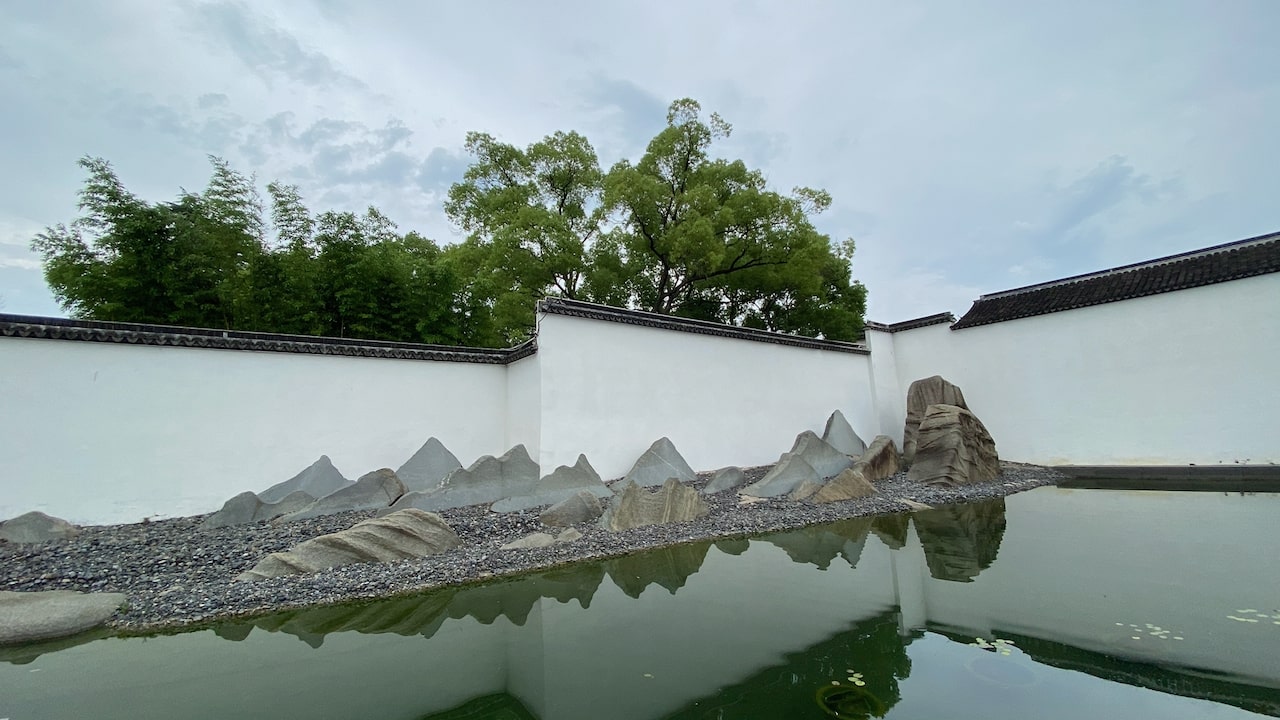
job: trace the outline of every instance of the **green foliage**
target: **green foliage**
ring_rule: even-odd
[[[66,310],[81,318],[433,343],[497,346],[519,343],[533,333],[535,301],[550,295],[792,333],[852,341],[861,334],[866,290],[850,277],[853,241],[835,245],[811,221],[832,204],[826,191],[800,187],[787,196],[768,188],[764,176],[739,161],[713,157],[712,146],[733,129],[715,113],[705,120],[698,102],[685,98],[670,105],[666,127],[653,138],[638,161],[621,160],[604,173],[589,141],[575,132],[557,132],[522,149],[479,132],[467,135],[466,148],[475,158],[462,180],[451,187],[443,209],[469,237],[444,249],[414,232],[402,233],[381,211],[311,213],[296,186],[269,183],[269,214],[250,179],[213,156],[210,181],[200,194],[183,192],[174,202],[147,203],[129,192],[106,160],[85,157],[79,163],[88,175],[79,196],[80,218],[47,228],[31,245],[43,255],[46,280]]]

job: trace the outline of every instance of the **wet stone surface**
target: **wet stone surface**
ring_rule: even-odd
[[[157,631],[311,605],[384,597],[537,569],[703,539],[753,535],[867,515],[904,512],[903,498],[935,506],[995,498],[1060,481],[1065,476],[1041,467],[1003,463],[1003,474],[991,482],[957,488],[937,488],[910,483],[903,472],[876,483],[877,495],[821,505],[778,497],[742,505],[738,493],[726,492],[704,496],[711,513],[695,521],[608,532],[595,523],[580,523],[581,539],[544,548],[498,551],[502,545],[546,528],[539,520],[540,507],[506,514],[491,513],[486,505],[451,509],[440,513],[463,542],[462,546],[439,555],[399,563],[350,565],[311,575],[274,578],[251,583],[232,580],[269,553],[284,551],[307,539],[342,530],[374,515],[374,511],[355,511],[285,523],[264,522],[213,529],[200,529],[201,516],[115,526],[86,526],[75,539],[32,545],[0,543],[0,589],[13,591],[66,590],[126,593],[129,603],[108,625],[127,632]],[[762,478],[768,466],[745,469],[748,484]],[[700,473],[692,486],[702,488],[712,473]]]

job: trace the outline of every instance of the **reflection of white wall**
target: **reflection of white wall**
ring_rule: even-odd
[[[1280,463],[1280,446],[1271,417],[1280,386],[1275,357],[1280,356],[1280,273],[955,331],[942,324],[898,333],[869,332],[873,354],[891,341],[902,397],[911,381],[939,373],[961,387],[971,408],[990,430],[1002,458],[1044,464],[1185,464]],[[880,431],[901,439],[900,421]]]
[[[397,467],[434,434],[464,462],[504,450],[505,367],[490,365],[128,345],[111,343],[3,338],[0,347],[0,519],[37,509],[80,523],[136,522],[151,515],[173,516],[213,511],[234,494],[247,490],[261,490],[298,472],[324,453],[350,478],[384,466]]]
[[[727,465],[756,465],[772,462],[790,447],[797,433],[808,428],[820,433],[830,412],[840,408],[858,433],[874,435],[875,415],[871,402],[869,360],[863,355],[732,339],[548,314],[541,318],[539,336],[542,379],[541,459],[544,471],[573,461],[583,451],[604,478],[621,477],[652,441],[667,435],[695,470],[708,470]]]
[[[1227,618],[1242,609],[1265,609],[1267,613],[1280,613],[1280,565],[1271,549],[1250,542],[1270,536],[1280,507],[1280,494],[1228,498],[1203,494],[1072,490],[1046,488],[1008,498],[1008,525],[995,563],[970,584],[932,579],[924,567],[923,598],[902,603],[927,606],[928,623],[970,630],[985,638],[998,629],[1054,640],[1097,652],[1159,664],[1169,664],[1248,678],[1263,687],[1277,687],[1274,669],[1280,666],[1280,624],[1239,622]],[[1170,629],[1185,640],[1159,640],[1127,626],[1149,624]],[[921,553],[913,525],[911,542],[903,552]],[[1167,528],[1154,533],[1159,518],[1170,518]]]

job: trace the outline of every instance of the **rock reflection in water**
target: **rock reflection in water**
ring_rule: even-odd
[[[798,563],[811,564],[825,571],[837,556],[842,556],[852,569],[861,557],[867,536],[872,526],[872,518],[855,518],[826,525],[769,535],[761,539],[784,550],[792,560]]]
[[[882,543],[892,550],[900,550],[905,546],[908,537],[910,518],[908,513],[893,514],[875,517],[872,523],[872,531]]]
[[[637,599],[650,584],[656,584],[666,589],[673,595],[684,586],[688,579],[700,569],[713,542],[705,541],[669,547],[620,557],[602,564],[614,583],[628,596]]]
[[[912,517],[924,551],[926,563],[933,578],[956,582],[971,582],[996,559],[1006,526],[1006,503],[1002,498],[987,502],[956,505],[915,512]]]

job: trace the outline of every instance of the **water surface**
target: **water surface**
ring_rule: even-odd
[[[1271,547],[1280,496],[1041,489],[992,503],[958,506],[888,518],[854,520],[754,539],[693,544],[486,585],[367,605],[287,613],[206,631],[144,639],[103,639],[42,654],[15,648],[0,654],[0,718],[386,718],[541,718],[826,718],[844,701],[842,717],[858,717],[859,708],[887,718],[1227,718],[1280,716],[1280,559]]]

